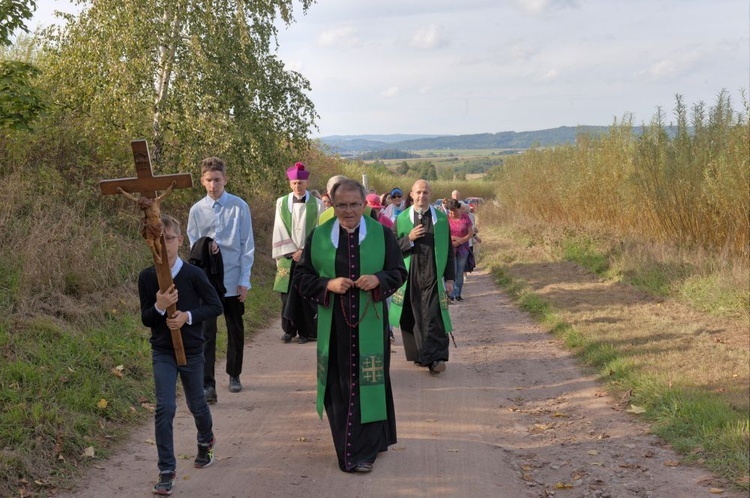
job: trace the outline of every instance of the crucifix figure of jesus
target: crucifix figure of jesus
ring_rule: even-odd
[[[141,223],[141,234],[146,240],[152,253],[161,293],[166,293],[174,283],[168,261],[163,251],[165,243],[160,215],[160,203],[174,188],[187,188],[193,186],[192,176],[188,173],[153,176],[148,146],[145,140],[137,140],[131,142],[136,168],[136,177],[105,180],[99,182],[100,190],[103,195],[121,194],[137,203],[144,213],[144,217]],[[178,329],[170,331],[178,365],[183,365],[187,364],[182,338],[181,331]],[[171,305],[167,310],[167,315],[172,316],[176,311],[176,305]],[[158,190],[164,191],[160,196],[155,195]],[[140,193],[138,198],[133,193]]]

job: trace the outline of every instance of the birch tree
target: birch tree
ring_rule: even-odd
[[[121,144],[135,138],[148,138],[155,164],[177,168],[191,166],[204,155],[220,155],[242,170],[250,180],[266,178],[269,168],[289,162],[291,151],[305,147],[316,116],[313,104],[306,95],[310,84],[301,74],[286,69],[274,52],[277,47],[277,22],[289,24],[294,21],[292,0],[88,0],[79,0],[85,7],[78,16],[69,16],[67,25],[46,31],[46,46],[49,52],[49,91],[60,110],[76,115],[76,120],[87,127],[89,136],[103,145],[114,140]],[[301,0],[301,8],[305,13],[314,0]]]

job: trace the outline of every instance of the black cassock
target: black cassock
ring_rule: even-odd
[[[316,322],[317,310],[315,304],[302,298],[299,293],[299,289],[294,284],[294,276],[298,263],[292,260],[290,272],[290,278],[291,282],[288,293],[281,293],[282,307],[282,330],[286,333],[293,337],[298,335],[314,341],[317,337]]]
[[[400,321],[400,326],[406,359],[427,367],[436,360],[449,361],[449,339],[443,323],[439,300],[438,279],[454,280],[455,276],[454,250],[449,240],[448,256],[444,275],[437,275],[434,246],[435,242],[434,227],[429,211],[419,219],[418,213],[414,210],[415,222],[425,225],[425,235],[411,243],[407,235],[398,240],[404,257],[411,255],[407,287],[404,296],[403,310]],[[398,225],[394,224],[393,231],[398,230]]]
[[[307,240],[303,254],[296,269],[294,281],[303,297],[333,307],[332,327],[330,338],[328,371],[324,404],[331,430],[340,468],[344,471],[351,471],[357,464],[374,462],[378,454],[397,442],[395,416],[390,378],[390,343],[387,325],[387,307],[381,312],[385,386],[387,420],[362,424],[359,399],[357,395],[359,382],[359,360],[358,347],[359,327],[350,328],[342,313],[342,298],[345,309],[359,309],[359,290],[355,289],[342,295],[326,291],[327,278],[318,277],[318,271],[313,267],[311,257],[312,233]],[[396,239],[389,229],[378,225],[378,229],[384,229],[385,249],[384,269],[376,274],[381,285],[370,293],[374,301],[383,301],[400,287],[406,277],[406,271]],[[368,257],[360,254],[358,241],[359,227],[351,235],[341,227],[335,261],[336,275],[356,280],[360,275],[360,257]],[[371,304],[366,313],[375,312]],[[349,321],[354,324],[359,318]]]

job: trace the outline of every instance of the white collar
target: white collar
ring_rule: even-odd
[[[174,279],[181,269],[183,265],[183,260],[179,257],[178,257],[175,263],[170,269],[173,280]]]
[[[221,207],[222,206],[226,205],[228,194],[225,190],[222,194],[218,199],[214,200],[210,195],[206,195],[206,199],[210,204],[212,206],[218,203]]]
[[[429,209],[431,216],[433,224],[434,226],[437,222],[437,215],[435,210],[433,206],[429,206]],[[415,210],[413,204],[409,209],[409,216],[412,221]]]
[[[296,196],[295,196],[294,192],[291,192],[287,197],[287,202],[289,210],[292,211],[293,209],[293,201]],[[303,205],[307,205],[306,204],[309,198],[309,191],[305,191],[304,201],[305,201]]]
[[[331,234],[331,241],[334,247],[338,248],[339,243],[340,223],[338,219],[335,219],[332,229]],[[363,215],[358,226],[360,230],[358,243],[361,244],[367,234],[367,230]]]

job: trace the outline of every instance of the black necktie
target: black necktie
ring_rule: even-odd
[[[304,203],[305,201],[305,197],[301,198],[297,198],[296,196],[293,196],[293,203]]]

